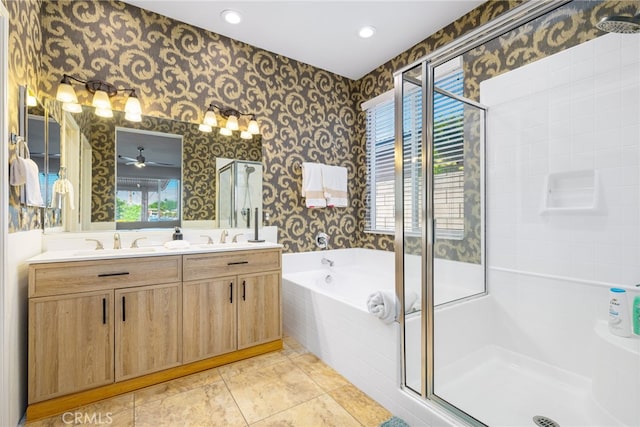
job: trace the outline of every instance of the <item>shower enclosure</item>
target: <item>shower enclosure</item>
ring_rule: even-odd
[[[640,294],[640,167],[640,36],[601,32],[595,25],[640,13],[639,2],[587,1],[526,3],[395,74],[396,138],[396,228],[396,289],[401,304],[406,293],[418,293],[423,309],[401,315],[402,385],[406,391],[426,399],[474,425],[509,426],[640,426],[640,335],[614,336],[608,329],[608,296],[610,287],[625,289],[629,304]],[[629,26],[605,25],[601,28],[622,28],[628,33]]]
[[[217,172],[217,195],[218,205],[217,210],[218,226],[222,228],[250,228],[254,226],[255,214],[255,208],[259,209],[258,218],[262,218],[262,164],[258,162],[238,160],[232,160],[220,167]]]

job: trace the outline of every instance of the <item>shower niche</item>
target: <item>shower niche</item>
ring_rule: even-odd
[[[254,227],[255,209],[258,208],[258,218],[262,218],[262,182],[263,168],[260,162],[227,159],[217,159],[217,220],[218,228],[249,228]]]

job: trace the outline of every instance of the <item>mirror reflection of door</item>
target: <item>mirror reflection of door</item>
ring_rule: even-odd
[[[116,229],[165,228],[180,226],[182,209],[182,136],[156,132],[143,131],[132,129],[116,128]]]

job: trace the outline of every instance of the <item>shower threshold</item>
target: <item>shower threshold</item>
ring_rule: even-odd
[[[502,426],[535,426],[533,416],[543,415],[555,421],[562,427],[574,426],[587,427],[621,426],[622,424],[601,408],[592,397],[590,380],[570,372],[492,344],[469,355],[462,359],[436,371],[435,394],[486,424],[493,427]]]

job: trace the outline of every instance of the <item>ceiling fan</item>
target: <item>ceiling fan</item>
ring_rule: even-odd
[[[147,165],[164,166],[173,166],[173,164],[169,163],[155,162],[151,161],[147,161],[144,155],[143,156],[144,147],[138,146],[137,148],[139,152],[138,156],[135,158],[126,157],[121,155],[118,155],[119,158],[127,161],[126,165],[134,165],[137,167],[142,168]]]

